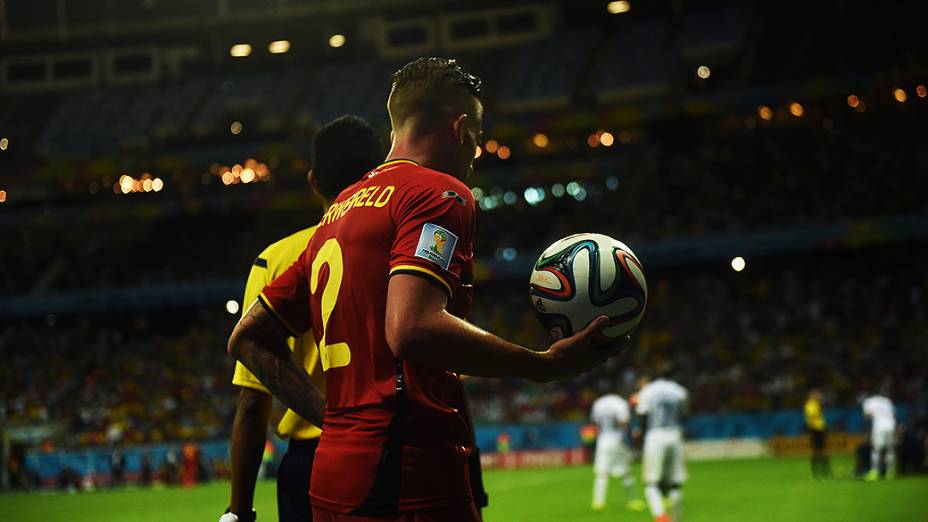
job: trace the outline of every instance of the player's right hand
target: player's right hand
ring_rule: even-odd
[[[553,342],[547,350],[541,354],[546,359],[548,369],[540,380],[547,381],[573,377],[589,371],[596,366],[621,352],[627,345],[627,338],[608,345],[592,344],[599,333],[609,325],[610,319],[606,316],[598,316],[583,329],[570,337],[559,339],[558,332],[552,332],[551,337]]]

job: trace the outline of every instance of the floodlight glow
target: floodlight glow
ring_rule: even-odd
[[[329,43],[330,47],[337,48],[342,47],[346,42],[346,37],[341,34],[333,34],[329,39]]]
[[[269,43],[268,48],[268,52],[272,54],[280,54],[287,53],[290,49],[291,45],[288,40],[277,40]]]
[[[746,263],[743,257],[737,256],[731,260],[731,266],[733,270],[737,272],[740,272],[745,269]]]
[[[240,44],[235,44],[231,47],[229,52],[232,57],[245,57],[249,56],[252,52],[252,45],[245,43],[238,43]]]
[[[630,9],[630,3],[625,0],[621,0],[617,1],[612,1],[607,4],[607,11],[611,14],[619,14],[628,12]]]

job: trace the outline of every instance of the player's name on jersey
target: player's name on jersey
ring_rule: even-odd
[[[367,207],[382,208],[387,204],[395,191],[394,185],[382,186],[377,185],[362,188],[358,190],[342,202],[335,203],[331,205],[322,218],[320,222],[319,226],[323,226],[342,218],[350,209],[361,207]]]

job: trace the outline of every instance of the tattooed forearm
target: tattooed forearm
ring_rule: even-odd
[[[287,347],[283,344],[287,354],[280,354],[280,352],[261,349],[259,345],[253,344],[250,348],[245,350],[241,361],[259,380],[269,391],[273,395],[289,408],[305,419],[317,426],[322,426],[324,406],[324,401],[319,393],[312,384],[306,371],[298,365]]]
[[[263,305],[259,303],[252,306],[236,327],[229,341],[229,352],[254,374],[267,389],[284,404],[305,419],[317,426],[322,426],[324,411],[324,398],[312,383],[308,374],[296,361],[286,343],[289,334],[277,320],[267,312]]]

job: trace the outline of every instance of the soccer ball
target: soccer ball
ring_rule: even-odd
[[[544,251],[534,265],[530,281],[530,293],[535,313],[548,333],[559,327],[565,338],[582,329],[598,315],[607,315],[611,323],[602,332],[596,341],[607,342],[619,339],[631,333],[642,319],[647,304],[647,285],[640,261],[624,243],[602,234],[585,233],[568,236],[554,243]]]

